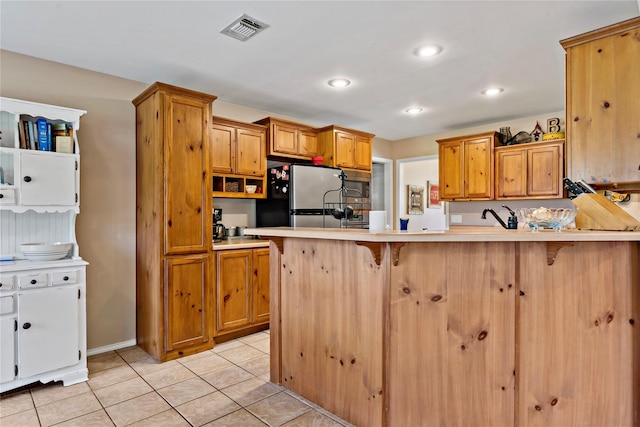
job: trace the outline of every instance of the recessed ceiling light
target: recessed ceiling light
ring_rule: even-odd
[[[415,115],[420,113],[423,112],[423,108],[417,107],[413,107],[405,110],[405,113],[411,115]]]
[[[422,46],[415,49],[414,52],[415,55],[421,57],[427,57],[434,56],[438,54],[442,51],[441,47],[437,45],[429,45],[425,46]]]
[[[349,80],[342,78],[335,78],[337,79],[332,79],[328,81],[328,85],[337,88],[342,88],[347,86],[351,83]]]
[[[494,96],[499,94],[504,91],[503,90],[502,88],[488,88],[490,89],[483,90],[481,93],[484,95],[490,96]]]

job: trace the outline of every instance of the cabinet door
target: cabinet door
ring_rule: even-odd
[[[211,244],[211,225],[210,194],[207,184],[207,159],[205,153],[205,138],[208,138],[208,127],[209,119],[206,115],[208,108],[202,101],[175,95],[167,96],[166,129],[164,168],[166,186],[165,193],[165,254],[173,254],[195,252],[206,252]]]
[[[19,377],[24,378],[29,377],[79,363],[79,290],[77,286],[27,291],[18,294],[18,355]]]
[[[264,152],[265,148],[265,133],[248,129],[237,128],[236,168],[236,174],[256,176],[264,176],[266,166],[264,163],[265,156]]]
[[[15,317],[0,318],[0,383],[11,381],[15,378],[15,335],[16,333],[14,328],[17,321]]]
[[[198,255],[181,258],[165,259],[165,313],[165,330],[166,350],[168,351],[208,342],[209,338],[209,300],[210,288],[208,284],[210,280],[209,275],[209,255]]]
[[[527,190],[528,196],[562,197],[562,169],[563,157],[561,153],[562,146],[558,144],[544,147],[534,148],[527,150],[528,164]]]
[[[216,125],[213,125],[211,146],[210,155],[210,167],[213,172],[232,173],[234,169],[235,159],[235,153],[233,149],[235,146],[235,141],[236,129],[230,126]]]
[[[269,254],[269,248],[253,249],[253,273],[254,277],[253,284],[253,316],[254,323],[263,323],[269,321],[270,303],[270,277]]]
[[[217,276],[217,330],[221,331],[249,324],[251,320],[251,285],[252,277],[251,273],[252,255],[252,250],[218,251]]]
[[[371,138],[359,136],[356,136],[355,141],[355,168],[367,171],[371,171],[372,159],[372,142]]]
[[[336,152],[336,166],[353,168],[355,165],[355,138],[353,134],[338,131],[334,133]]]
[[[466,198],[474,199],[489,199],[493,196],[492,179],[493,172],[492,167],[493,163],[492,159],[491,144],[490,138],[478,138],[480,139],[469,140],[464,142],[464,173],[465,179],[464,192]]]
[[[638,137],[640,126],[640,80],[637,75],[640,68],[640,27],[637,20],[633,29],[602,37],[602,33],[594,34],[594,40],[567,48],[567,138],[568,168],[567,175],[573,179],[583,179],[588,182],[611,183],[640,182],[640,145]],[[612,30],[618,31],[619,26],[613,25]]]
[[[76,205],[76,156],[63,156],[40,153],[32,153],[20,152],[21,177],[20,190],[20,205],[51,205],[72,206]]]
[[[462,171],[463,163],[463,155],[462,157],[463,146],[461,141],[442,143],[439,146],[439,175],[440,197],[443,200],[451,200],[463,197],[463,176]]]
[[[272,150],[278,153],[289,154],[298,154],[297,132],[296,128],[284,126],[277,124],[273,126],[273,131]]]
[[[501,151],[496,154],[496,165],[497,199],[516,197],[525,197],[527,194],[527,154],[526,150],[513,150],[509,151]]]
[[[320,152],[317,133],[312,131],[304,130],[300,130],[298,133],[299,142],[298,147],[298,153],[303,156],[308,156],[310,157],[317,156]]]

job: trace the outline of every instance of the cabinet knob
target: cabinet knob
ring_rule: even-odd
[[[33,179],[29,176],[26,176],[22,179],[26,182],[31,182],[32,180]]]
[[[63,279],[64,281],[68,281],[69,279],[69,277],[68,276],[64,276]]]
[[[4,197],[4,195],[0,193],[0,199]]]
[[[33,279],[29,282],[33,285],[35,285],[37,282],[37,280],[35,279]]]
[[[2,285],[4,284],[0,283],[0,287],[4,286]]]
[[[27,322],[23,324],[22,327],[22,328],[26,330],[30,328],[31,326],[32,325],[28,322]]]

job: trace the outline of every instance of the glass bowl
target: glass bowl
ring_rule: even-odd
[[[550,228],[559,233],[563,227],[564,228],[573,221],[577,213],[577,208],[547,208],[541,207],[539,208],[523,208],[517,209],[517,213],[520,220],[528,225],[532,232],[537,232],[539,228]]]

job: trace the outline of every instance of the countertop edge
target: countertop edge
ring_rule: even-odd
[[[535,233],[523,228],[516,230],[506,230],[499,227],[484,227],[458,226],[446,231],[403,231],[393,230],[377,232],[370,232],[366,230],[280,227],[270,228],[245,228],[245,235],[255,235],[262,239],[273,237],[284,238],[288,237],[314,239],[343,240],[374,242],[531,242],[562,241],[640,241],[640,231],[598,231],[569,229],[558,233],[551,230],[542,230]]]

